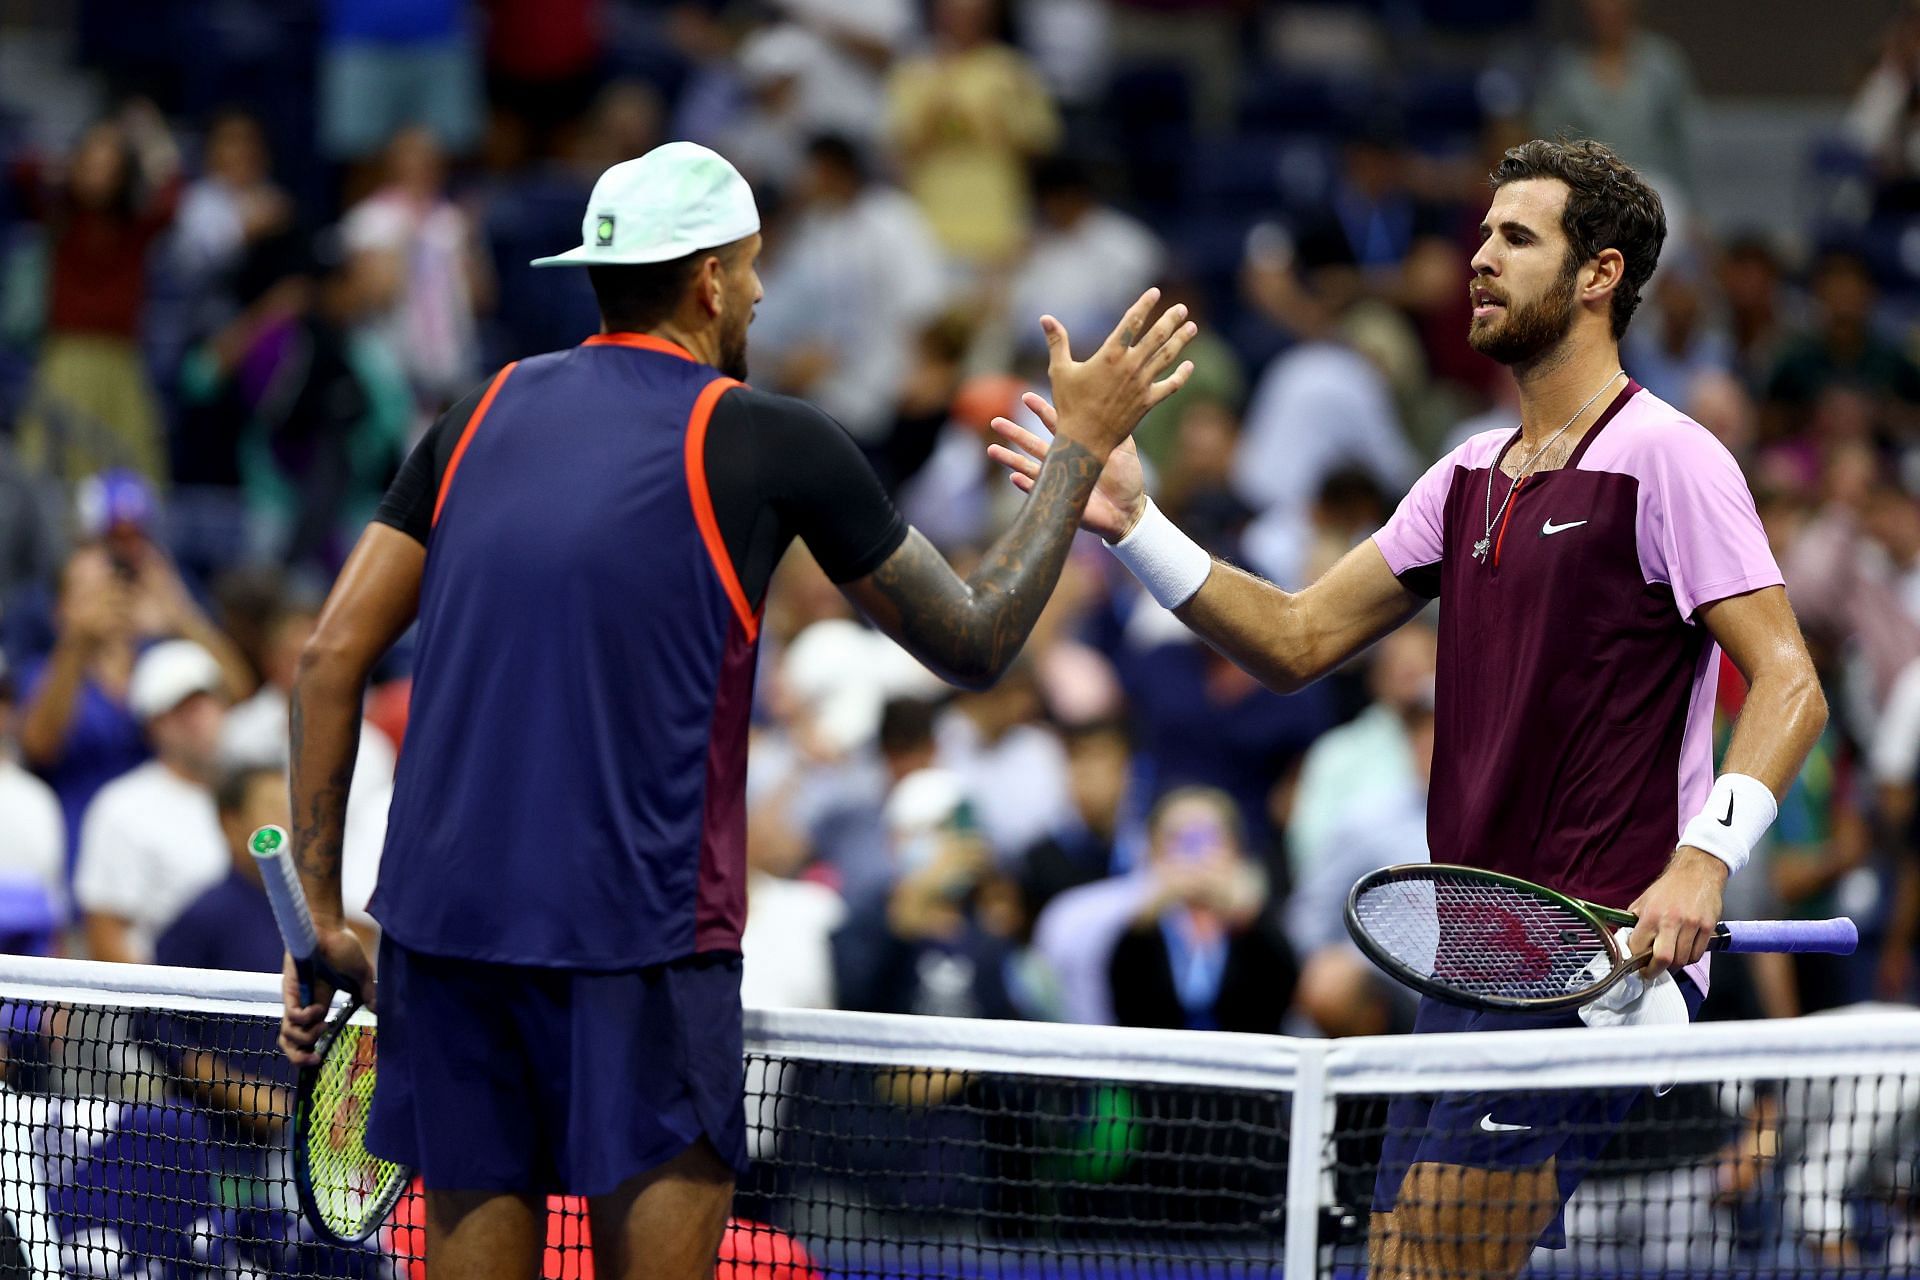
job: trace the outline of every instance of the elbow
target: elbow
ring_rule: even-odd
[[[1813,668],[1809,664],[1800,677],[1804,690],[1802,698],[1810,736],[1818,736],[1827,726],[1830,716],[1829,704],[1822,686]]]
[[[944,664],[940,673],[946,682],[966,692],[982,692],[996,685],[1011,665],[1011,659],[1005,660],[967,655],[957,655],[954,660]]]
[[[361,654],[322,627],[312,634],[302,648],[296,665],[295,688],[307,695],[330,693],[343,689],[357,689],[364,683],[370,664]]]

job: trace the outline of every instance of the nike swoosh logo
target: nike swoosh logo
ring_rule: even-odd
[[[1556,524],[1549,518],[1543,525],[1541,531],[1541,536],[1549,536],[1570,529],[1586,525],[1590,521],[1584,520],[1560,524]]]
[[[1720,824],[1730,827],[1734,804],[1734,797],[1730,795],[1726,816],[1717,820]]]
[[[1495,1122],[1489,1112],[1481,1117],[1478,1123],[1478,1128],[1484,1133],[1531,1131],[1532,1126],[1528,1125],[1510,1124]]]

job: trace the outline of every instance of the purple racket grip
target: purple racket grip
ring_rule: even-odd
[[[1784,920],[1762,921],[1723,921],[1727,939],[1724,950],[1734,953],[1807,953],[1852,954],[1859,944],[1856,924],[1846,916],[1816,921]]]

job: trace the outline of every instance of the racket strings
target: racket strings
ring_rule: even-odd
[[[368,1152],[364,1142],[375,1077],[375,1038],[371,1028],[350,1022],[339,1026],[316,1074],[307,1106],[303,1136],[306,1169],[316,1209],[330,1230],[343,1239],[361,1238],[380,1223],[409,1176],[403,1167]]]
[[[1397,962],[1419,974],[1471,996],[1507,1000],[1554,999],[1592,986],[1612,969],[1594,962],[1609,955],[1603,936],[1586,917],[1558,902],[1494,882],[1434,872],[1382,881],[1362,891],[1354,905],[1356,919],[1372,940]]]

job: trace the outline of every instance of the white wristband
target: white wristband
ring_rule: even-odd
[[[1739,872],[1777,815],[1777,803],[1771,789],[1751,776],[1735,773],[1722,774],[1711,788],[1705,807],[1684,827],[1678,844],[1703,851],[1727,864],[1730,875]]]
[[[1168,610],[1178,609],[1198,592],[1211,572],[1213,557],[1178,528],[1149,498],[1144,512],[1126,536],[1108,548],[1125,565],[1155,599]]]

